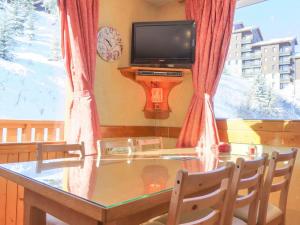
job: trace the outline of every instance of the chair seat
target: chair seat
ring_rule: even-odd
[[[266,223],[267,223],[274,220],[276,218],[281,216],[282,215],[282,211],[277,207],[272,204],[269,203],[268,205],[267,214]],[[239,218],[247,222],[248,218],[248,216],[249,206],[244,206],[246,207],[239,208],[235,210],[234,215],[234,216]]]
[[[209,214],[212,210],[206,209],[208,210],[196,211],[195,211],[191,213],[187,213],[183,214],[181,220],[180,218],[180,223],[188,223],[188,222],[202,218]],[[164,214],[164,215],[154,218],[147,222],[142,225],[165,225],[167,224],[167,220],[168,214]],[[248,225],[244,221],[238,218],[235,217],[234,216],[232,225]]]
[[[67,225],[67,224],[56,218],[48,214],[46,216],[46,225]]]

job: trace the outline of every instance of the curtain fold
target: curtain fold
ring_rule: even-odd
[[[223,69],[230,42],[231,35],[232,31],[236,0],[186,0],[186,15],[187,19],[196,21],[196,43],[195,62],[193,66],[193,82],[194,92],[177,144],[178,147],[193,147],[198,146],[206,148],[219,143],[219,139],[218,132],[214,115],[213,100]]]
[[[58,0],[58,5],[60,10],[62,54],[65,61],[65,65],[68,78],[70,94],[70,100],[67,104],[67,109],[65,123],[66,142],[71,143],[77,143],[84,141],[87,155],[97,153],[96,148],[96,141],[100,136],[100,125],[94,93],[94,86],[96,62],[97,31],[98,27],[98,22],[99,0]]]

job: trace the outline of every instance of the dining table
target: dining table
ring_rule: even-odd
[[[207,149],[191,148],[157,149],[127,153],[87,156],[81,159],[77,158],[67,158],[4,164],[0,164],[0,176],[12,181],[24,187],[24,225],[46,225],[46,215],[50,214],[70,225],[132,225],[141,224],[154,217],[167,213],[177,172],[183,168],[191,173],[198,172],[208,172],[224,165],[228,162],[234,162],[240,157],[250,160],[260,157],[264,153],[270,153],[274,151],[288,151],[290,148],[271,146],[255,145],[255,151],[249,151],[251,146],[244,144],[230,144],[231,152],[221,153]]]

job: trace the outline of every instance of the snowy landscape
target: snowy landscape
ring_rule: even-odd
[[[60,52],[60,31],[56,0],[44,0],[43,2],[35,0],[16,0],[12,1],[0,0],[0,103],[0,119],[46,120],[63,120],[64,115],[65,93],[65,84],[66,76],[63,63]],[[294,97],[282,92],[278,93],[268,87],[262,74],[250,80],[233,73],[229,73],[225,67],[215,99],[215,110],[217,118],[269,119],[300,119],[300,103]]]
[[[3,0],[0,0],[0,86],[0,119],[24,119],[47,120],[62,120],[64,115],[65,85],[65,74],[63,62],[60,53],[60,35],[58,15],[56,10],[51,11],[46,6],[48,5],[37,4],[32,0],[16,0],[9,3]],[[48,1],[50,8],[53,1]]]
[[[279,93],[271,89],[266,83],[262,75],[258,76],[254,79],[246,79],[238,75],[226,73],[224,70],[215,98],[215,108],[216,118],[222,119],[223,118],[261,119],[266,119],[293,120],[300,119],[300,106],[299,101],[295,101],[289,94]]]

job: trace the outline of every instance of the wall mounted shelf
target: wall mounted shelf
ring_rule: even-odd
[[[146,118],[155,119],[167,119],[171,110],[168,103],[168,99],[170,92],[175,86],[180,84],[183,80],[185,75],[191,75],[192,73],[190,69],[182,68],[167,68],[145,67],[139,67],[136,66],[132,67],[127,67],[119,68],[121,74],[131,80],[132,80],[140,85],[144,88],[146,96],[146,103],[144,109],[144,113]],[[151,71],[160,73],[167,72],[174,73],[172,72],[178,73],[177,75],[169,76],[163,75],[151,75]],[[150,72],[150,75],[142,74],[142,71]],[[182,74],[180,77],[178,74]]]

